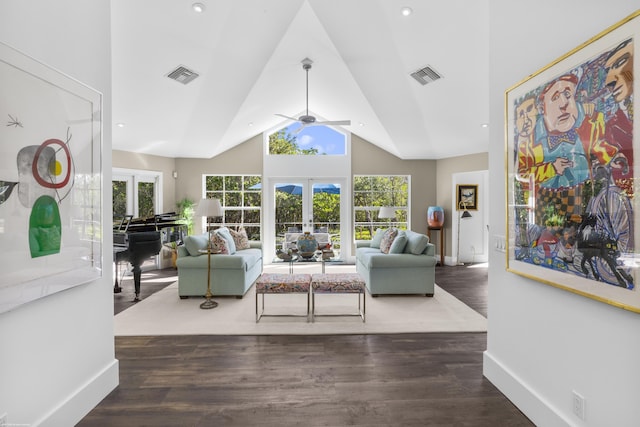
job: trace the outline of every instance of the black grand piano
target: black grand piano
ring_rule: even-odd
[[[114,229],[113,235],[114,255],[114,262],[116,267],[114,293],[120,293],[122,289],[118,282],[119,268],[119,262],[130,262],[134,279],[135,295],[134,301],[139,301],[141,277],[141,265],[146,259],[159,254],[163,244],[170,242],[182,243],[186,230],[186,226],[178,222],[174,212],[156,215],[152,218],[140,219],[133,219],[133,215],[125,215]]]

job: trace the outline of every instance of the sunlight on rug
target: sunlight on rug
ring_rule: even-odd
[[[487,319],[436,285],[434,297],[414,296],[381,296],[373,299],[368,293],[366,299],[366,322],[355,316],[316,317],[314,324],[307,321],[305,317],[307,304],[305,295],[265,295],[265,314],[289,314],[300,315],[304,317],[264,317],[256,324],[255,291],[253,286],[241,300],[234,297],[214,297],[220,306],[211,310],[203,310],[199,308],[203,298],[179,299],[177,281],[114,317],[115,336],[166,335],[291,335],[409,333],[440,332],[486,332]],[[357,296],[353,294],[336,295],[316,295],[316,314],[356,313],[358,303]],[[328,267],[327,273],[356,271],[353,265]],[[288,265],[265,266],[264,272],[288,272]],[[296,272],[319,272],[317,265],[314,271],[311,267],[296,268]]]

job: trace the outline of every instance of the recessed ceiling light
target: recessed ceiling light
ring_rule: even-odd
[[[205,6],[203,3],[193,3],[192,6],[193,10],[197,13],[201,13],[204,12],[206,7]]]
[[[481,127],[484,128],[488,128],[489,126],[489,124],[488,123],[485,123],[481,124]]]
[[[364,127],[366,125],[362,122],[360,122],[359,125],[360,127]]]
[[[250,127],[252,127],[254,125],[253,122],[249,122],[248,125]]]
[[[409,7],[403,7],[401,10],[402,15],[404,16],[408,16],[412,14],[413,10]]]
[[[117,123],[116,126],[120,128],[121,128],[125,127],[125,123]]]

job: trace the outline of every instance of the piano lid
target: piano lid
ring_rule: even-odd
[[[157,214],[152,217],[142,218],[133,218],[133,215],[123,215],[119,221],[114,220],[114,224],[119,223],[114,226],[114,231],[128,233],[126,232],[156,231],[162,228],[170,226],[181,225],[178,221],[182,220],[176,214],[175,212],[169,212],[167,213]]]

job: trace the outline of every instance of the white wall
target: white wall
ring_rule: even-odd
[[[495,384],[536,424],[542,426],[637,426],[640,419],[640,406],[637,402],[640,394],[640,315],[505,272],[505,253],[490,251],[489,279],[488,340],[484,363],[484,374]],[[505,90],[611,25],[631,14],[640,4],[623,0],[610,0],[605,3],[599,0],[543,0],[527,3],[510,0],[491,0],[490,5],[491,32],[490,37],[490,115],[491,119],[489,165],[491,192],[490,198],[492,207],[490,219],[491,234],[504,234],[505,227],[504,192],[504,96]],[[572,412],[572,389],[586,398],[586,419],[582,422]]]
[[[110,2],[106,0],[29,0],[3,0],[0,4],[0,41],[5,43],[85,83],[103,93],[104,130],[103,169],[104,175],[103,228],[106,239],[103,249],[103,278],[32,302],[0,315],[0,414],[6,413],[8,425],[72,426],[77,422],[118,384],[118,364],[114,354],[112,278],[111,215],[111,187],[111,78],[110,39]]]

